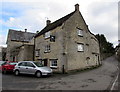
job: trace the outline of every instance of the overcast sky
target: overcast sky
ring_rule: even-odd
[[[39,31],[42,29],[46,26],[46,20],[48,19],[52,21],[50,22],[53,22],[58,19],[74,11],[74,5],[78,3],[80,6],[80,11],[82,14],[86,22],[89,27],[90,31],[95,34],[103,34],[106,36],[107,40],[108,41],[114,44],[114,46],[118,44],[118,1],[120,0],[0,0],[0,46],[6,46],[6,42],[8,31],[9,29],[13,29],[20,30],[28,29],[29,32],[33,32],[35,33],[38,29]]]

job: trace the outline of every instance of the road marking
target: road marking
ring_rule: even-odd
[[[110,88],[110,92],[112,92],[113,89],[118,78],[119,74],[119,72],[115,80],[112,85],[111,90]],[[118,66],[117,69],[119,70]]]

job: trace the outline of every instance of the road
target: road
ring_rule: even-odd
[[[40,78],[36,78],[33,76],[23,75],[19,76],[15,76],[12,74],[10,74],[2,75],[2,89],[5,90],[106,90],[111,89],[111,88],[113,85],[114,80],[115,80],[118,73],[118,67],[117,69],[118,63],[118,61],[114,58],[116,57],[112,56],[103,61],[102,60],[103,64],[101,67],[91,70],[83,72],[79,72],[72,74],[54,74],[53,76]],[[117,80],[114,84],[113,90],[117,90],[118,89]]]

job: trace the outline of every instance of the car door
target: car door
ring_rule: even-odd
[[[20,63],[19,63],[17,68],[19,69],[20,73],[26,73],[26,62],[22,62]]]
[[[36,70],[34,65],[30,62],[27,62],[26,65],[26,70],[27,74],[35,74]]]

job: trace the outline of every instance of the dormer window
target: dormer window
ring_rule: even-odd
[[[83,30],[79,29],[77,29],[78,36],[83,36]]]
[[[45,38],[49,38],[50,36],[50,31],[45,33]]]

